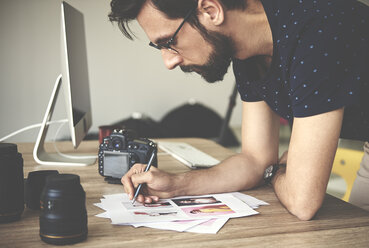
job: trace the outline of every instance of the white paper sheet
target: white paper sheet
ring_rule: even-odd
[[[252,208],[255,209],[262,205],[269,205],[268,203],[258,199],[249,195],[244,194],[239,192],[233,192],[232,194],[239,199],[247,204]]]
[[[96,203],[92,204],[104,210],[107,210],[103,208],[105,207],[104,206],[101,202],[100,203]]]
[[[103,218],[111,218],[112,224],[121,225],[131,225],[135,227],[147,227],[166,230],[172,230],[182,232],[188,232],[216,234],[228,220],[230,218],[242,217],[257,214],[259,213],[252,209],[263,205],[269,205],[268,203],[238,192],[233,193],[196,196],[188,196],[169,199],[164,199],[152,204],[143,204],[136,202],[134,206],[129,199],[127,194],[119,194],[105,195],[101,202],[94,205],[107,211],[95,216]]]
[[[209,220],[184,220],[180,221],[163,222],[157,223],[147,223],[137,224],[133,224],[134,227],[146,227],[158,229],[167,230],[171,230],[176,231],[183,232],[196,226],[208,221]]]
[[[113,224],[129,224],[148,223],[181,220],[193,220],[219,218],[232,218],[253,215],[258,213],[243,202],[235,197],[231,194],[222,194],[199,196],[184,197],[169,199],[164,199],[155,206],[149,206],[140,204],[132,206],[131,202],[126,194],[122,194],[113,196],[100,200],[108,212]]]
[[[198,233],[211,234],[216,234],[225,224],[229,219],[227,218],[220,218],[218,219],[211,219],[205,222],[195,226],[191,228],[186,230],[186,232]]]
[[[108,213],[109,212],[105,212],[95,215],[96,217],[105,218],[109,218],[110,220],[110,217]]]

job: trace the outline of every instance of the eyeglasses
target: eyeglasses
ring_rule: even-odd
[[[173,44],[176,36],[181,29],[182,27],[189,18],[195,11],[198,8],[193,8],[195,9],[191,9],[188,13],[184,18],[184,19],[171,38],[164,44],[156,44],[152,42],[149,43],[149,45],[159,50],[166,49],[171,52],[178,54],[180,53],[175,49],[172,47],[171,47]]]

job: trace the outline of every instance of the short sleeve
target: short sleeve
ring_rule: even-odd
[[[362,73],[368,70],[363,67],[369,64],[367,54],[360,53],[367,50],[367,34],[361,30],[359,24],[361,20],[354,22],[350,21],[341,13],[342,16],[322,16],[322,19],[307,25],[304,30],[299,36],[293,55],[290,60],[290,90],[289,94],[292,105],[292,109],[294,117],[305,117],[331,111],[342,107],[351,105],[356,103],[359,95],[360,81],[363,77]]]
[[[254,72],[255,72],[253,59],[250,59],[245,61],[237,60],[233,60],[233,69],[236,81],[237,89],[239,93],[240,97],[242,101],[251,102],[261,101],[263,100],[259,93],[258,93],[255,80],[253,80],[255,77]]]

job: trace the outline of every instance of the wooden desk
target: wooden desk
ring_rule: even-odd
[[[351,244],[355,247],[369,247],[369,213],[331,196],[327,195],[322,207],[312,221],[301,221],[287,212],[277,199],[271,187],[267,186],[244,192],[272,204],[269,206],[263,206],[258,209],[259,215],[229,220],[217,235],[207,234],[182,233],[171,231],[166,231],[147,228],[134,228],[130,226],[115,226],[111,224],[109,219],[98,218],[94,216],[103,211],[92,204],[98,202],[103,195],[123,192],[122,185],[108,185],[97,172],[97,164],[87,167],[57,168],[60,173],[74,173],[80,175],[83,187],[86,192],[86,205],[88,213],[88,237],[86,241],[72,245],[76,247],[202,247],[313,247],[347,247]],[[20,221],[6,224],[0,224],[0,247],[40,247],[51,246],[41,241],[39,235],[39,212],[25,208]],[[211,141],[200,139],[183,139],[193,145],[221,160],[233,154],[232,152]],[[24,173],[26,177],[30,171],[44,169],[56,168],[57,167],[38,166],[34,161],[32,155],[33,144],[19,144],[18,147],[24,158]],[[172,172],[180,172],[190,170],[168,155],[159,155],[159,168]],[[77,152],[97,154],[98,146],[98,141],[82,142]],[[60,149],[65,152],[72,149],[70,144],[60,143]]]

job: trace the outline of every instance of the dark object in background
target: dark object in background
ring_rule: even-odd
[[[215,112],[201,104],[186,104],[172,110],[166,116],[165,115],[160,123],[161,127],[169,132],[169,137],[190,137],[211,138],[216,139],[220,134],[221,129],[223,122],[222,118]],[[222,145],[229,147],[234,146],[238,146],[239,142],[229,127],[225,129],[224,139]]]
[[[5,223],[14,221],[19,220],[24,209],[24,190],[23,167],[23,161],[22,154],[18,152],[17,145],[8,143],[0,143],[0,223]]]
[[[61,245],[77,243],[86,239],[87,237],[87,213],[85,205],[86,198],[85,193],[80,183],[80,178],[78,175],[70,174],[55,174],[47,177],[45,186],[41,195],[40,231],[41,240],[47,243]]]
[[[99,147],[98,160],[98,170],[100,175],[105,177],[105,180],[111,183],[120,183],[120,180],[125,173],[136,163],[141,163],[146,164],[154,151],[155,155],[152,164],[157,167],[157,147],[154,142],[146,138],[135,138],[129,134],[126,130],[116,130],[109,136],[104,138]]]
[[[135,114],[131,117],[104,127],[105,129],[110,128],[110,130],[116,128],[130,130],[135,133],[135,137],[158,138],[193,137],[212,139],[226,147],[239,146],[239,142],[228,125],[223,129],[224,120],[215,112],[209,108],[201,104],[192,104],[188,103],[174,109],[167,113],[160,122],[157,122],[148,116]],[[98,134],[88,134],[86,139],[98,139]],[[230,118],[230,113],[227,112],[227,117]]]
[[[42,191],[45,185],[46,179],[47,176],[52,175],[58,174],[58,170],[42,170],[40,171],[35,171],[29,172],[26,182],[25,189],[25,202],[27,207],[34,210],[40,210],[40,199]]]
[[[169,135],[168,131],[163,128],[160,124],[148,116],[138,113],[133,113],[131,118],[125,119],[123,120],[112,124],[112,126],[119,126],[121,130],[122,129],[130,130],[134,132],[134,136],[138,137],[153,138],[162,138],[169,137]]]

